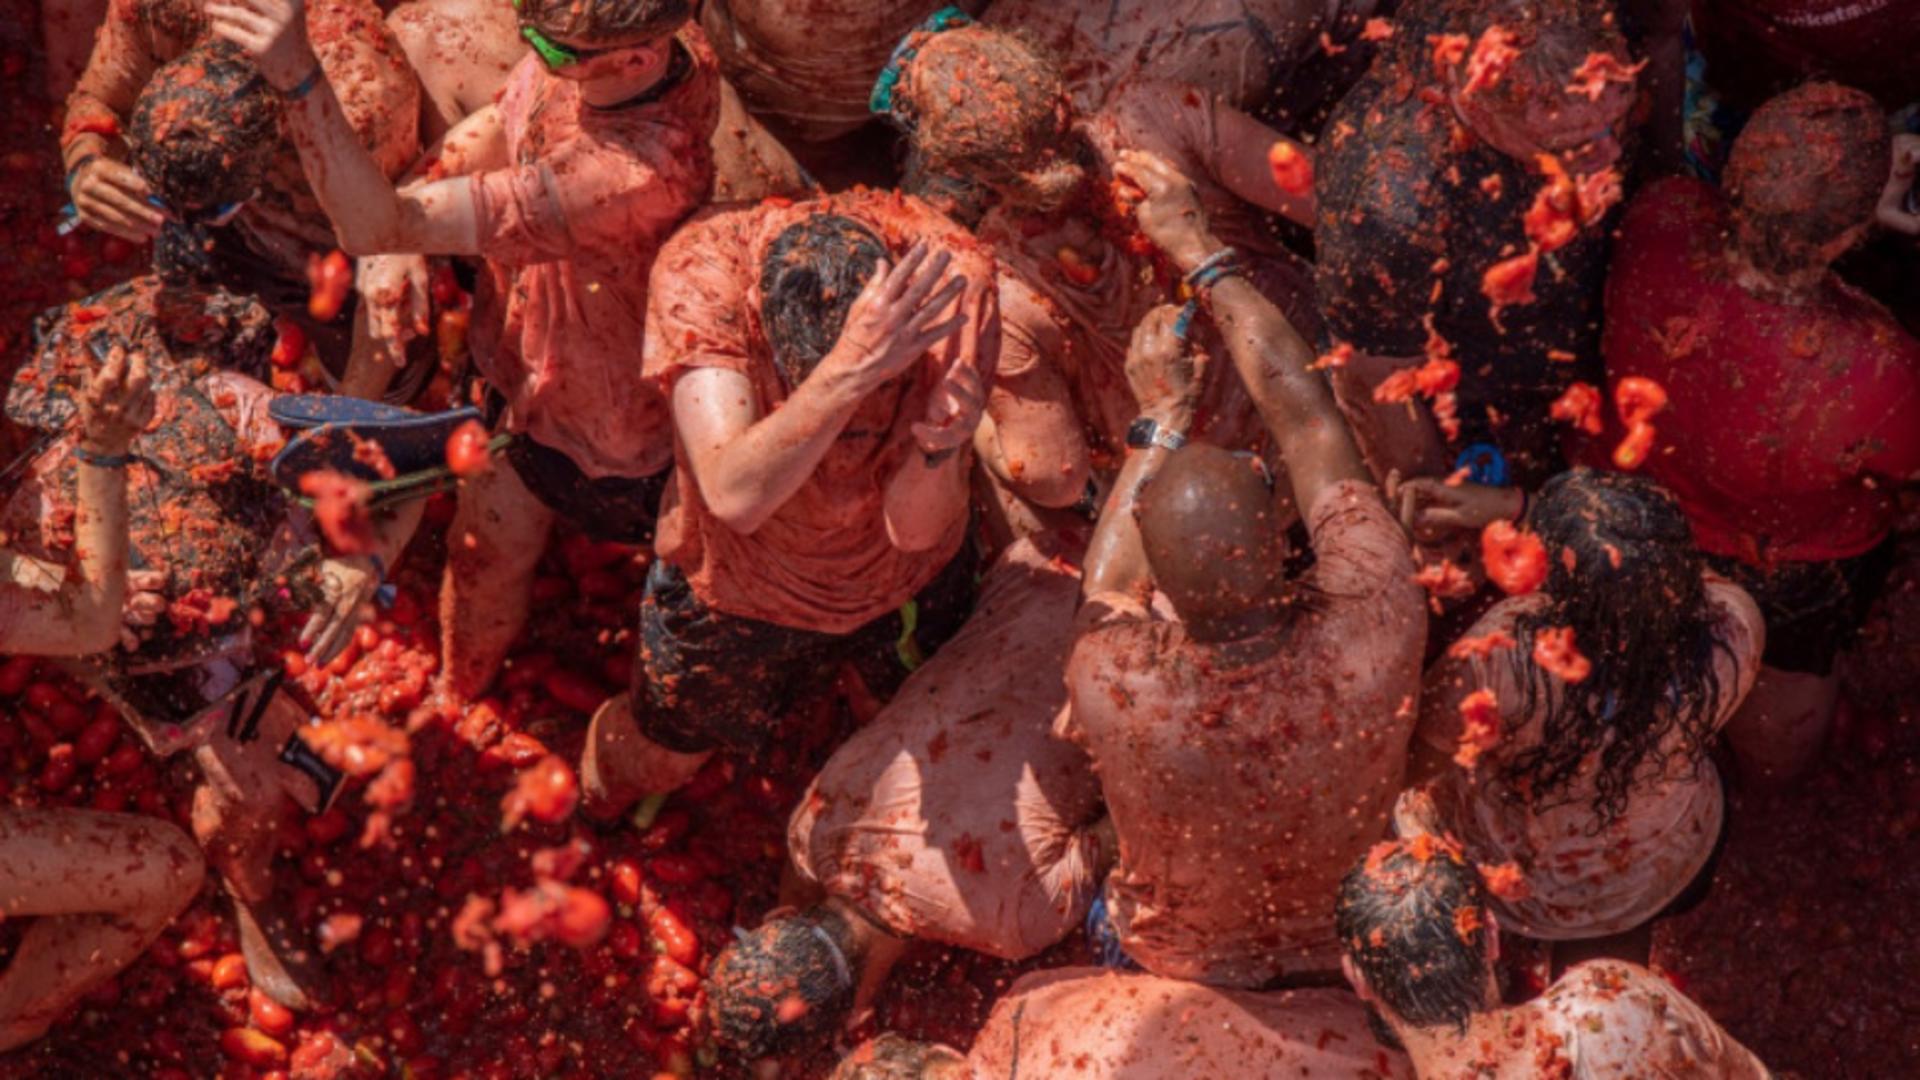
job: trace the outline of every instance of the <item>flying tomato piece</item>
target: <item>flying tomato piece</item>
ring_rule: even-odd
[[[1311,157],[1298,145],[1285,138],[1272,144],[1268,151],[1267,159],[1276,186],[1286,193],[1297,196],[1306,196],[1312,192],[1314,183],[1314,167]]]
[[[1544,545],[1535,533],[1515,528],[1509,521],[1493,521],[1483,529],[1481,540],[1483,562],[1488,578],[1509,595],[1523,595],[1536,591],[1547,577],[1547,558]]]
[[[1602,398],[1599,390],[1590,384],[1576,381],[1551,404],[1549,414],[1551,419],[1572,424],[1576,429],[1591,435],[1600,435],[1604,429],[1604,419],[1602,413]]]
[[[1579,683],[1591,674],[1591,662],[1578,649],[1575,642],[1575,631],[1570,627],[1543,628],[1535,634],[1533,657],[1539,667],[1569,684]]]

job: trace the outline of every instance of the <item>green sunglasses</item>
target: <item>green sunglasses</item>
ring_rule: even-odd
[[[577,64],[604,55],[625,50],[634,46],[617,46],[606,48],[586,49],[564,45],[553,41],[537,28],[523,23],[519,28],[520,35],[525,39],[550,70],[556,70]],[[521,10],[523,0],[512,0],[516,13]]]

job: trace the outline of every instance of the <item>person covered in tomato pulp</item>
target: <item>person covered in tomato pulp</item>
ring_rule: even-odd
[[[230,143],[233,133],[270,125],[276,104],[252,66],[211,42],[160,68],[131,116],[131,157],[177,212],[158,237],[154,272],[47,314],[36,327],[36,355],[16,376],[6,402],[10,419],[45,433],[41,446],[0,511],[0,526],[20,553],[49,566],[70,564],[79,538],[75,501],[92,453],[67,424],[69,387],[138,356],[151,382],[156,422],[115,459],[127,472],[131,571],[125,628],[113,644],[73,659],[69,669],[120,713],[151,750],[162,755],[190,749],[203,777],[193,807],[194,833],[233,895],[253,983],[288,1006],[305,1007],[319,994],[311,949],[275,891],[271,871],[278,815],[285,806],[321,811],[343,778],[303,733],[315,711],[285,679],[270,638],[313,608],[296,645],[320,663],[342,647],[420,518],[418,505],[368,519],[363,548],[327,556],[307,515],[294,509],[266,470],[286,435],[267,413],[272,392],[260,382],[275,344],[271,315],[257,299],[221,288],[206,236],[233,201],[260,182],[274,143]]]
[[[1871,230],[1889,178],[1888,126],[1872,97],[1837,84],[1815,81],[1762,104],[1732,147],[1725,194],[1688,178],[1657,180],[1636,195],[1623,222],[1607,288],[1606,375],[1610,393],[1631,382],[1657,385],[1666,403],[1650,420],[1658,436],[1641,469],[1675,493],[1711,566],[1752,593],[1768,623],[1764,674],[1734,726],[1751,730],[1740,765],[1756,781],[1786,782],[1806,772],[1824,742],[1838,698],[1835,659],[1851,640],[1889,569],[1898,491],[1920,474],[1920,343],[1880,304],[1840,278],[1830,265]],[[1612,415],[1585,452],[1595,464],[1605,462],[1622,434]]]
[[[1346,977],[1374,1013],[1376,1030],[1387,1042],[1403,1047],[1421,1080],[1566,1078],[1570,1080],[1624,1080],[1648,1076],[1764,1080],[1772,1075],[1758,1059],[1666,979],[1636,964],[1596,959],[1571,968],[1540,995],[1522,1006],[1502,1007],[1496,975],[1502,929],[1499,916],[1491,911],[1480,869],[1448,841],[1425,835],[1414,840],[1382,843],[1352,867],[1337,891],[1336,912]]]
[[[610,810],[681,785],[714,750],[752,751],[780,734],[775,708],[829,682],[849,663],[870,688],[883,695],[966,620],[976,561],[969,537],[969,478],[983,416],[995,417],[994,452],[1029,461],[1034,480],[1085,477],[1084,448],[1059,433],[1061,408],[1030,408],[1023,372],[1000,373],[994,261],[969,235],[917,200],[894,193],[857,191],[818,200],[713,209],[671,240],[656,267],[649,316],[645,371],[675,410],[677,467],[642,608],[633,688],[596,716],[582,772],[588,792]]]
[[[720,1041],[748,1059],[815,1046],[864,1019],[893,966],[913,940],[937,942],[1011,960],[1026,960],[1076,930],[1113,854],[1114,840],[1103,832],[1100,792],[1083,751],[1053,737],[1052,726],[1067,697],[1059,673],[1071,643],[1084,542],[1048,534],[1012,545],[985,575],[973,614],[957,635],[907,680],[883,711],[838,748],[801,798],[786,830],[792,874],[801,883],[789,900],[809,906],[770,919],[716,957],[706,994]],[[795,993],[806,1009],[780,1008]]]
[[[1088,923],[1110,964],[1227,987],[1260,988],[1278,979],[1330,975],[1339,963],[1328,898],[1347,865],[1382,833],[1405,770],[1428,622],[1407,539],[1384,505],[1325,382],[1307,370],[1312,351],[1276,308],[1246,280],[1229,273],[1203,295],[1230,348],[1232,363],[1281,450],[1317,562],[1304,573],[1289,573],[1289,544],[1258,459],[1187,441],[1201,384],[1171,308],[1161,308],[1137,331],[1127,368],[1144,410],[1087,560],[1080,632],[1065,672],[1072,705],[1061,730],[1090,753],[1118,834],[1121,856]],[[1191,184],[1163,160],[1135,154],[1121,168],[1146,194],[1137,214],[1144,233],[1185,268],[1201,265],[1219,245]]]

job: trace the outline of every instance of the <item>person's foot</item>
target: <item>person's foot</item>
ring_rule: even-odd
[[[583,795],[580,811],[590,818],[603,821],[615,817],[646,796],[669,793],[688,783],[713,752],[681,753],[664,748],[640,733],[632,715],[630,694],[622,693],[608,700],[595,712],[578,771]]]
[[[252,984],[284,1007],[298,1011],[307,1011],[326,996],[325,978],[319,955],[306,931],[295,921],[284,905],[272,899],[250,904],[235,897],[234,903],[241,948]]]

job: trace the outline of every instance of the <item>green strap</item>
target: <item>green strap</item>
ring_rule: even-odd
[[[918,625],[918,605],[916,600],[910,599],[898,610],[903,626],[901,635],[896,644],[896,654],[905,669],[910,672],[917,670],[925,661],[925,656],[915,637]]]

